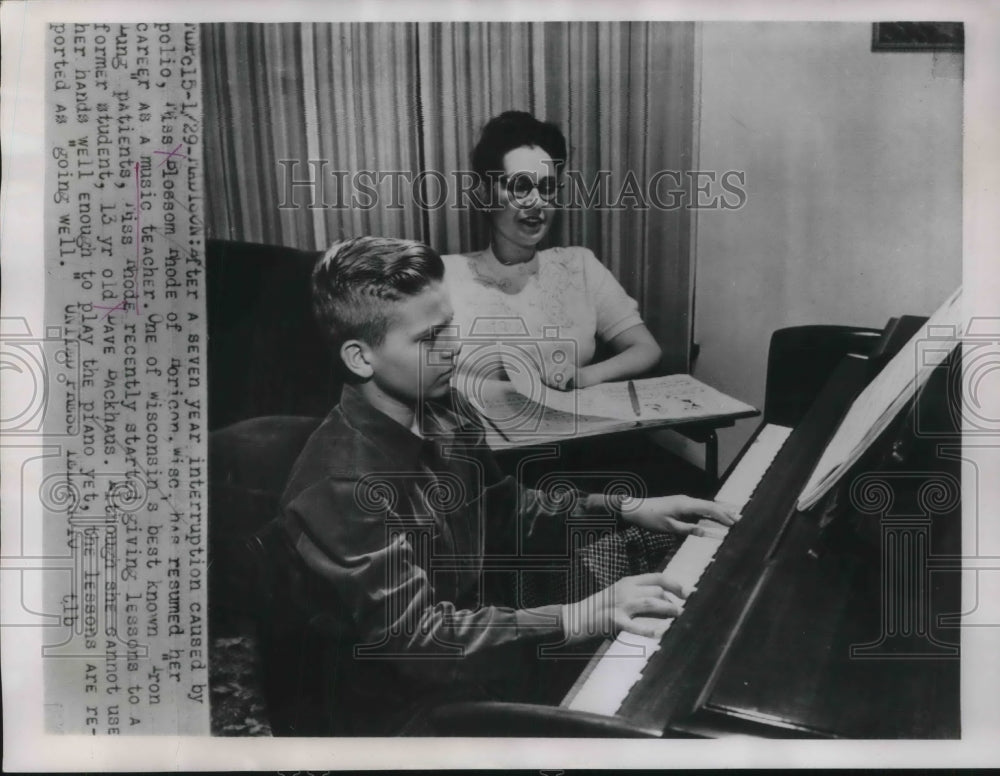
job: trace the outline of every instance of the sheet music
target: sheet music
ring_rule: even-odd
[[[466,396],[489,423],[505,440],[510,441],[527,437],[540,438],[571,436],[583,425],[592,430],[598,428],[620,428],[624,425],[619,419],[581,416],[572,412],[545,406],[520,393],[511,382],[494,379],[482,379],[475,390]]]
[[[628,392],[628,381],[610,382],[575,390],[559,391],[543,384],[539,375],[523,369],[508,371],[512,386],[518,393],[553,410],[588,417],[638,421],[668,419],[684,420],[702,417],[755,412],[752,406],[726,395],[687,374],[680,374],[631,381],[635,389],[640,412],[635,414]]]
[[[964,321],[961,308],[961,288],[958,288],[856,398],[824,452],[797,502],[798,509],[806,509],[815,504],[885,429],[904,405],[926,380],[932,370],[943,361],[957,344],[964,331]]]

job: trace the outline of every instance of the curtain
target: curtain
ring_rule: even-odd
[[[412,24],[234,24],[203,25],[203,65],[206,83],[205,105],[206,141],[207,230],[210,237],[320,249],[345,236],[365,234],[421,238],[425,232],[420,216],[412,208],[380,206],[381,198],[355,196],[345,175],[367,170],[419,170],[419,119],[416,71],[416,29]]]
[[[583,245],[593,250],[637,300],[646,323],[664,350],[663,371],[688,371],[691,333],[690,210],[651,206],[646,186],[657,172],[691,170],[694,123],[694,30],[693,23],[630,22],[489,23],[245,24],[203,25],[203,66],[205,77],[207,220],[209,236],[318,249],[345,235],[376,234],[422,239],[445,254],[480,249],[489,241],[486,219],[457,201],[455,171],[468,170],[471,150],[485,121],[503,110],[521,109],[557,123],[568,137],[570,169],[589,187],[605,176],[605,200],[592,207],[564,210],[547,239],[548,245]],[[451,187],[441,202],[441,186]]]

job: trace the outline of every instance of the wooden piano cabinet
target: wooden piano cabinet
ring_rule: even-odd
[[[885,435],[828,500],[811,513],[794,515],[769,562],[758,592],[720,660],[699,703],[700,718],[722,715],[745,722],[749,728],[762,725],[815,735],[860,738],[951,738],[960,736],[960,628],[941,624],[961,612],[959,568],[935,569],[935,561],[957,558],[962,550],[959,460],[940,452],[958,443],[958,436],[921,439],[913,433],[917,413],[913,407]],[[919,401],[940,407],[946,399],[945,367],[925,387]],[[829,525],[821,528],[822,512],[835,515]],[[924,406],[923,418],[935,415],[935,406]],[[907,455],[899,456],[900,442],[908,446]]]
[[[658,729],[666,736],[715,736],[738,733],[769,737],[870,738],[952,738],[960,736],[960,573],[961,536],[959,399],[951,389],[960,362],[956,354],[934,372],[924,388],[829,494],[807,513],[795,509],[798,494],[850,403],[879,367],[878,358],[891,356],[908,338],[920,321],[904,318],[890,325],[872,360],[846,357],[782,448],[692,596],[614,715],[642,729]]]

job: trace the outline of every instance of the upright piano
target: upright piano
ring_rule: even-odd
[[[598,651],[563,702],[568,716],[607,718],[621,734],[698,737],[744,734],[763,737],[855,738],[952,738],[960,736],[960,573],[961,533],[958,353],[936,368],[917,395],[840,482],[812,510],[797,511],[797,498],[851,402],[894,353],[919,329],[923,319],[907,317],[891,320],[871,357],[845,357],[801,421],[792,428],[764,423],[730,469],[716,498],[742,505],[742,518],[722,540],[689,536],[667,566],[668,574],[697,588],[659,640],[624,633]]]

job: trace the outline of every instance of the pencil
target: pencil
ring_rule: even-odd
[[[633,411],[637,417],[641,416],[641,412],[636,390],[633,381],[629,380],[627,384],[628,393]]]

